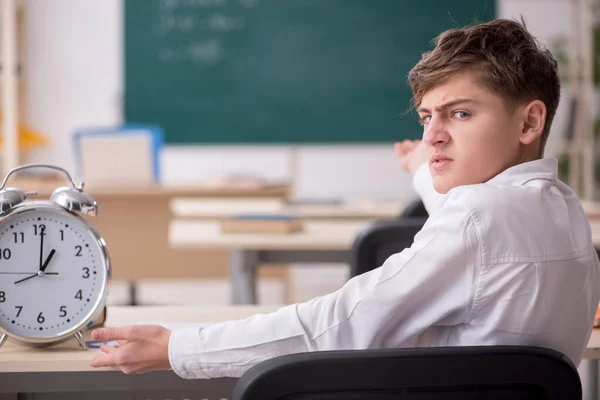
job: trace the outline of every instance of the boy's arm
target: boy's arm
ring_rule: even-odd
[[[274,313],[254,316],[243,320],[224,323],[202,328],[191,328],[172,331],[168,350],[171,367],[178,375],[185,378],[209,378],[227,376],[240,377],[247,369],[267,359],[291,353],[322,350],[409,347],[418,345],[419,334],[435,325],[456,325],[468,320],[476,290],[481,263],[480,245],[474,223],[464,206],[450,198],[444,207],[430,217],[411,247],[390,257],[381,267],[351,279],[340,290],[304,303],[284,307]]]

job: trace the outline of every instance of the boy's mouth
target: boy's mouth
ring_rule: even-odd
[[[437,171],[440,171],[447,167],[453,160],[447,156],[434,154],[431,158],[431,167]]]

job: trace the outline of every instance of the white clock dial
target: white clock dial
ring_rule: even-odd
[[[89,319],[104,300],[109,272],[108,262],[102,240],[79,218],[54,206],[24,207],[0,222],[0,325],[9,333],[18,337],[44,340],[69,335]]]

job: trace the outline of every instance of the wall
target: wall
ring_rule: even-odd
[[[26,58],[26,120],[50,136],[53,143],[49,149],[33,152],[28,161],[53,163],[73,170],[70,135],[76,127],[117,124],[122,120],[121,106],[123,89],[121,2],[117,0],[71,2],[67,0],[53,0],[42,3],[27,1]],[[399,170],[391,146],[322,146],[295,148],[298,181],[297,194],[301,197],[321,197],[342,196],[352,199],[364,197],[406,197],[412,194],[407,176]],[[277,146],[233,147],[173,147],[166,148],[162,156],[163,175],[166,182],[192,182],[227,173],[253,172],[271,179],[288,179],[290,175],[290,148]]]
[[[32,153],[27,161],[53,163],[73,170],[70,136],[76,127],[118,124],[122,118],[121,108],[123,87],[122,26],[121,0],[83,1],[55,0],[44,2],[26,0],[27,23],[25,56],[27,61],[25,69],[26,89],[26,121],[51,136],[51,148]],[[272,179],[287,179],[291,173],[290,153],[295,153],[296,195],[300,197],[341,197],[354,200],[366,197],[385,197],[410,198],[413,194],[409,177],[399,169],[391,146],[362,146],[305,146],[293,149],[276,146],[232,147],[169,146],[162,155],[162,169],[165,182],[193,182],[226,173],[253,172]],[[568,0],[499,0],[499,16],[514,16],[524,14],[530,28],[543,41],[561,31],[568,32]],[[548,155],[553,155],[560,142],[554,140],[549,143]],[[556,125],[559,132],[562,119],[558,118]],[[542,4],[544,13],[538,12]]]

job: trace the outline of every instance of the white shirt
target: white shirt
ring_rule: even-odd
[[[593,319],[600,299],[599,262],[592,244],[589,224],[578,199],[572,190],[556,179],[557,160],[543,159],[512,167],[485,183],[454,188],[448,193],[442,207],[433,212],[411,247],[390,257],[380,268],[351,279],[337,292],[303,303],[286,306],[275,312],[202,328],[189,328],[173,331],[169,344],[169,359],[174,372],[185,378],[238,377],[255,364],[274,357],[292,353],[322,350],[475,345],[529,345],[545,347],[560,351],[578,365],[590,337]]]

